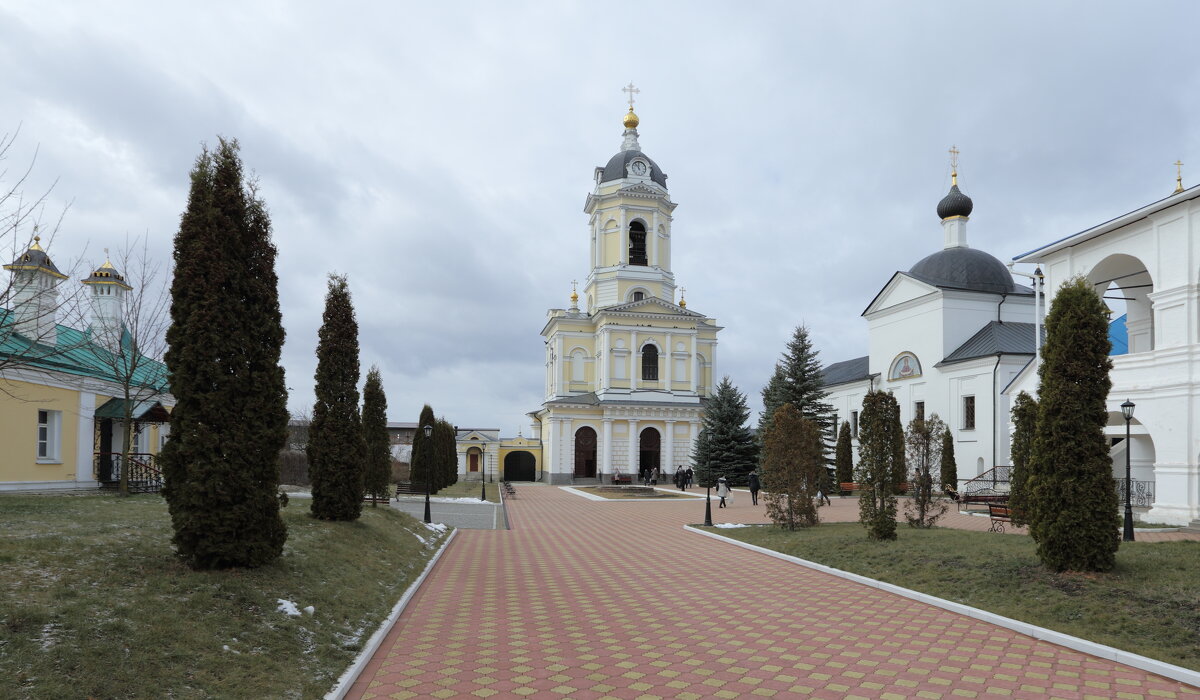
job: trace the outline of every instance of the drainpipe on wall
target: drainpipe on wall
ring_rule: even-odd
[[[993,441],[993,469],[997,466],[998,425],[999,421],[999,416],[997,410],[998,405],[997,382],[998,369],[1002,356],[1002,352],[996,352],[996,362],[993,369],[993,390],[992,394],[993,400],[993,418],[992,423]]]

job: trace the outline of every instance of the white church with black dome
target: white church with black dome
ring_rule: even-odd
[[[915,263],[908,271],[896,271],[862,313],[869,326],[868,354],[824,367],[824,383],[839,423],[849,421],[857,447],[858,420],[865,394],[872,389],[890,391],[899,403],[902,423],[936,413],[952,431],[960,482],[972,478],[997,465],[1010,465],[1009,398],[1001,392],[1035,355],[1035,299],[1033,289],[1016,283],[1008,268],[994,256],[968,245],[967,226],[974,202],[958,188],[955,168],[950,191],[936,207],[943,229],[943,248]]]

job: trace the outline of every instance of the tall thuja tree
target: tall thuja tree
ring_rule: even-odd
[[[820,431],[814,423],[805,419],[788,403],[777,408],[766,434],[761,436],[763,452],[761,456],[762,484],[765,493],[764,499],[768,515],[777,526],[789,531],[818,524],[818,513],[814,500],[822,482],[824,470],[824,447]]]
[[[864,397],[859,430],[859,463],[855,471],[857,482],[863,485],[859,500],[860,521],[866,528],[871,539],[893,541],[896,537],[896,516],[897,502],[893,482],[898,445],[903,446],[903,434],[898,428],[899,408],[895,398],[889,392],[871,391]]]
[[[1012,467],[1009,503],[1013,523],[1017,525],[1027,524],[1029,508],[1028,489],[1029,461],[1037,420],[1038,403],[1026,391],[1018,392],[1011,413],[1014,429],[1011,445]]]
[[[836,478],[838,483],[846,483],[854,481],[851,433],[849,421],[843,421],[839,432],[835,456]]]
[[[455,484],[458,479],[456,439],[457,433],[455,427],[442,417],[435,424],[434,436],[436,443],[438,477],[434,480],[439,482],[439,489]]]
[[[188,203],[174,241],[174,276],[171,288],[171,318],[165,356],[171,390],[177,401],[171,417],[171,435],[161,454],[165,480],[164,494],[170,510],[177,553],[194,568],[256,567],[278,558],[288,533],[278,511],[279,454],[287,438],[286,385],[279,361],[284,338],[280,312],[270,220],[253,184],[244,182],[237,141],[221,139],[215,151],[203,150],[192,169]]]
[[[750,414],[745,397],[725,376],[706,406],[700,433],[695,446],[692,458],[697,484],[702,487],[714,486],[718,477],[724,475],[731,484],[744,484],[748,475],[757,467],[757,448],[754,438],[746,424]]]
[[[433,410],[430,406],[426,404],[420,414],[416,431],[414,435],[410,460],[410,482],[419,487],[425,486],[429,482],[431,491],[436,490],[437,485],[434,476],[435,455],[433,447],[435,443],[432,436],[426,438],[424,432],[424,425],[436,426],[436,421]]]
[[[1044,565],[1051,570],[1106,571],[1113,568],[1119,541],[1118,501],[1104,431],[1108,419],[1106,399],[1111,387],[1109,372],[1111,365],[1106,306],[1085,279],[1077,277],[1062,285],[1046,318],[1046,338],[1039,373],[1040,382],[1037,417],[1027,479],[1030,533],[1037,543],[1037,554]]]
[[[387,402],[379,369],[374,366],[368,372],[363,392],[362,426],[365,450],[364,492],[372,497],[372,506],[379,499],[385,499],[389,497],[388,489],[391,479],[392,454],[387,426]]]
[[[315,392],[316,396],[309,432],[307,451],[312,489],[311,514],[317,518],[327,520],[354,520],[360,516],[364,489],[364,471],[365,449],[359,405],[359,350],[357,321],[345,276],[330,275],[322,326],[319,331]]]
[[[893,399],[894,408],[890,413],[889,418],[892,422],[890,433],[899,436],[893,445],[893,451],[891,479],[891,483],[895,493],[899,494],[901,490],[901,485],[906,482],[908,476],[906,458],[905,432],[900,416],[899,404]]]
[[[943,489],[951,489],[957,491],[958,485],[957,469],[952,430],[948,428],[944,432],[942,438],[942,446],[940,464],[940,476]]]

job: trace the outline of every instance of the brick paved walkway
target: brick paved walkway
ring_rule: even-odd
[[[518,486],[519,498],[508,505],[513,531],[461,531],[351,690],[350,698],[471,697],[669,698],[743,697],[896,698],[923,697],[1200,698],[1200,689],[1033,639],[1001,628],[683,531],[680,526],[703,518],[701,502],[592,502],[550,486]],[[762,522],[761,508],[750,507],[747,494],[739,494],[731,509],[714,509],[715,522]]]

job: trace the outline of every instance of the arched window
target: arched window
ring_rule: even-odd
[[[640,301],[644,299],[644,292],[639,291],[635,291],[632,295],[632,301]]]
[[[658,351],[656,346],[648,344],[642,348],[642,379],[648,381],[658,381]]]
[[[577,349],[571,353],[571,382],[581,382],[585,381],[585,361],[586,353],[581,349]]]
[[[646,232],[644,224],[639,221],[635,221],[630,224],[629,231],[629,265],[648,266],[646,242]]]

